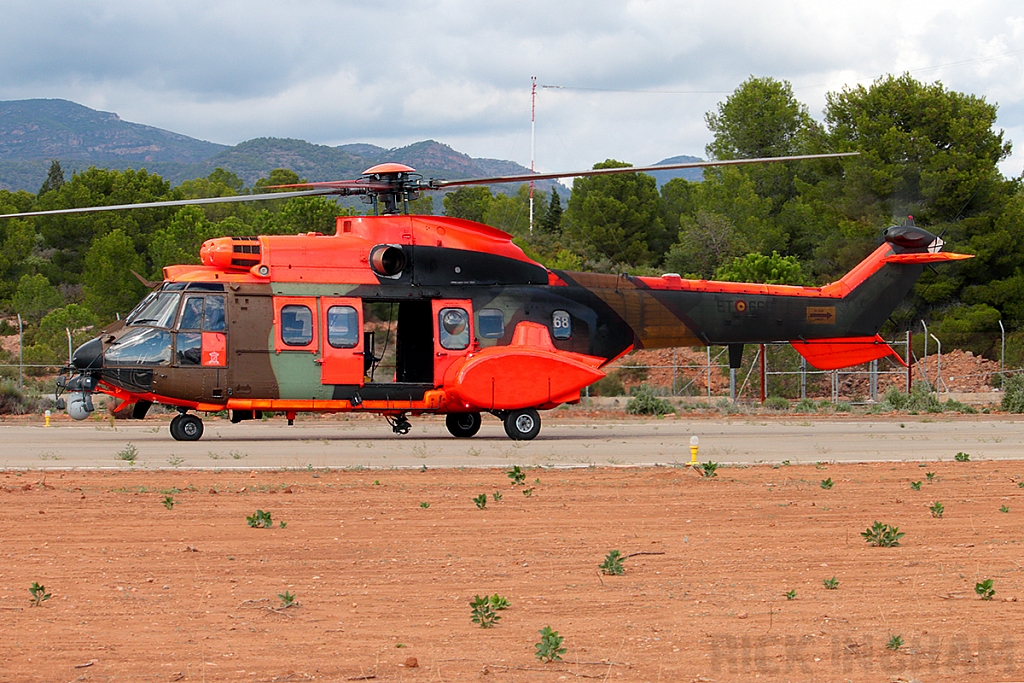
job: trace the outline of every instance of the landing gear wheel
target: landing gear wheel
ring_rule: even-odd
[[[170,426],[171,435],[175,440],[184,441],[197,441],[202,437],[204,429],[203,424],[201,419],[193,415],[181,414],[173,419]]]
[[[184,439],[180,431],[180,423],[185,414],[177,414],[171,421],[169,427],[170,432],[173,438],[179,441]]]
[[[540,430],[541,422],[539,415],[536,410],[530,408],[525,409],[508,411],[504,418],[504,427],[507,435],[512,439],[518,441],[524,441],[531,440],[537,436]]]
[[[400,435],[404,435],[408,434],[412,426],[404,414],[402,414],[395,416],[385,416],[385,418],[392,428],[393,432]]]
[[[446,425],[448,430],[453,436],[461,438],[466,438],[474,436],[479,430],[481,425],[481,417],[480,413],[453,413],[446,416]]]

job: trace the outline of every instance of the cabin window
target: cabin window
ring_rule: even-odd
[[[327,330],[328,342],[332,348],[353,348],[358,345],[360,332],[357,310],[350,306],[331,306],[327,313]]]
[[[178,365],[183,366],[197,366],[201,364],[202,356],[202,337],[201,333],[195,332],[182,332],[177,334],[177,342],[176,357]]]
[[[439,339],[441,347],[448,350],[463,350],[469,346],[469,328],[467,312],[461,308],[442,308],[439,312]]]
[[[209,332],[222,332],[226,330],[225,313],[225,301],[223,296],[207,296],[205,302],[205,308],[203,320],[203,330]]]
[[[571,338],[572,331],[571,328],[571,320],[570,315],[565,311],[559,310],[553,312],[552,321],[553,338],[560,340],[566,340]]]
[[[504,316],[502,311],[497,309],[481,309],[478,313],[478,332],[481,337],[495,339],[504,336]]]
[[[179,329],[186,330],[197,330],[201,329],[204,307],[204,296],[187,296],[183,305],[179,327]]]
[[[309,345],[313,338],[313,316],[310,308],[304,305],[286,305],[281,310],[280,318],[281,322],[281,340],[285,345],[303,347]]]
[[[142,325],[165,328],[170,328],[174,321],[181,295],[177,293],[161,292],[150,296],[132,313],[126,323],[128,325]]]
[[[145,328],[136,330],[131,330],[111,345],[104,355],[105,362],[111,365],[165,365],[170,363],[171,357],[171,334],[165,331],[151,328]]]

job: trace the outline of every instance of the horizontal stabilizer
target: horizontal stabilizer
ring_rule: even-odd
[[[860,364],[892,355],[905,367],[906,363],[878,334],[873,337],[860,337],[836,338],[804,341],[794,340],[789,343],[814,367],[820,370],[833,370]]]

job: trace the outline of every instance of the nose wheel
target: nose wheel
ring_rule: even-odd
[[[194,415],[186,414],[179,414],[170,422],[170,432],[173,438],[178,441],[197,441],[202,437],[204,429],[203,424],[201,419]]]

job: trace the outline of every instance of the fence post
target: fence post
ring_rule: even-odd
[[[760,402],[764,404],[766,397],[766,344],[760,344],[760,362],[759,366],[760,374]]]
[[[938,345],[937,358],[936,387],[936,396],[938,399],[942,381],[941,376],[941,343],[939,339],[933,335],[931,335]],[[947,386],[947,399],[949,394],[948,385]]]
[[[800,373],[801,377],[800,392],[800,399],[802,400],[806,399],[806,382],[807,378],[806,374],[807,368],[807,363],[805,358],[801,355],[801,368]]]
[[[710,346],[707,346],[707,392],[708,404],[710,408],[712,395],[711,394],[711,351]]]
[[[17,315],[19,332],[19,390],[23,390],[23,329],[22,318],[20,313]]]
[[[876,359],[871,361],[870,366],[870,377],[869,381],[870,389],[870,397],[872,402],[877,402],[878,398],[878,360]]]
[[[1005,329],[1001,320],[998,320],[1001,331],[1001,342],[1000,371],[1000,376],[1001,380],[1000,385],[1000,390],[1005,390]]]
[[[912,331],[908,329],[907,334],[907,348],[906,353],[907,369],[906,392],[909,396],[912,390],[912,370],[913,366],[912,345]]]
[[[676,395],[677,375],[677,353],[678,349],[675,347],[673,347],[673,364],[672,387],[672,395],[675,396]]]
[[[924,329],[924,351],[922,369],[923,378],[925,383],[928,384],[927,375],[927,366],[928,344],[928,338],[929,334],[927,326],[923,320],[920,320]]]

